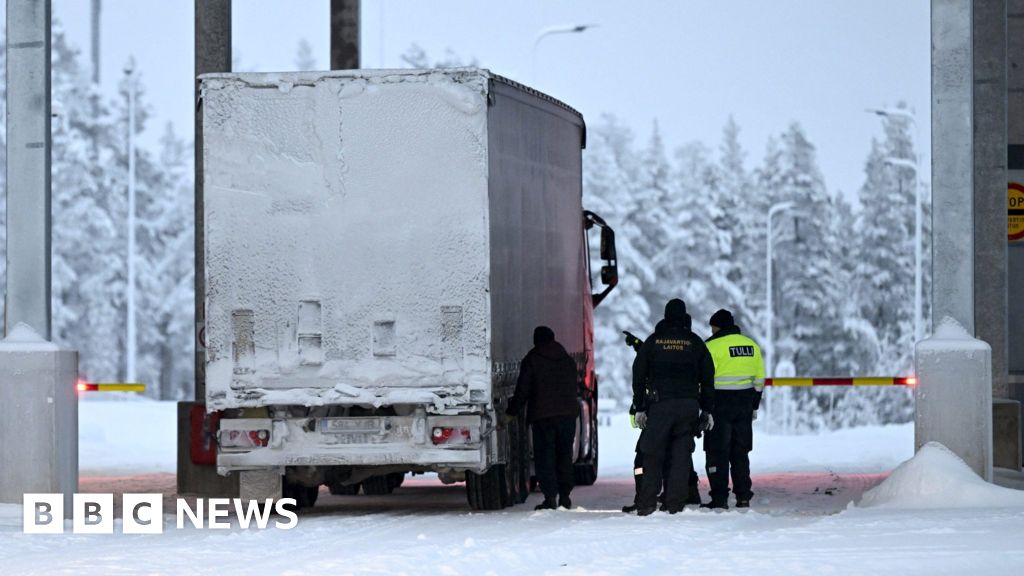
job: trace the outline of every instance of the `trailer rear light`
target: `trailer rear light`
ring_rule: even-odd
[[[270,434],[268,430],[236,430],[220,430],[218,437],[219,444],[223,448],[251,448],[266,447],[269,442]]]
[[[432,430],[431,440],[434,445],[446,444],[451,445],[468,444],[471,440],[471,433],[469,428],[435,427]]]

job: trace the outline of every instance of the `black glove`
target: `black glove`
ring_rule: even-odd
[[[642,346],[644,341],[640,339],[628,331],[622,331],[625,336],[625,341],[626,345],[632,347],[635,351],[639,351]]]
[[[700,416],[699,428],[700,432],[704,433],[708,432],[712,430],[714,426],[714,422],[712,414],[708,412],[702,412]]]
[[[636,413],[634,419],[636,424],[639,429],[644,430],[647,424],[647,412],[641,411]]]

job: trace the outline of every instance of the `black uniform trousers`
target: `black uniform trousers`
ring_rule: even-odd
[[[558,496],[568,497],[574,485],[573,452],[576,424],[576,416],[559,416],[540,419],[532,422],[533,447],[535,471],[541,489],[546,499],[553,499]]]
[[[656,509],[658,494],[661,490],[663,479],[663,469],[666,459],[670,459],[665,505],[669,511],[682,510],[688,493],[688,483],[692,470],[692,453],[695,447],[694,434],[699,418],[699,402],[695,399],[674,399],[662,399],[648,408],[646,428],[642,431],[638,447],[642,454],[642,476],[640,493],[636,503],[639,510]]]
[[[716,398],[716,410],[714,414],[714,428],[705,435],[704,445],[708,478],[711,488],[711,498],[713,503],[723,503],[727,501],[729,490],[729,477],[731,472],[733,491],[738,500],[748,500],[752,497],[749,458],[748,454],[752,449],[752,416],[753,408],[750,402],[719,402],[718,399],[732,392],[718,392]]]
[[[643,455],[638,446],[637,447],[634,462],[634,472],[635,490],[634,505],[638,501],[643,475]],[[699,479],[692,462],[692,453],[690,457],[689,467],[691,471],[688,482],[688,495],[687,502],[699,502],[700,498],[698,488]],[[667,490],[668,480],[671,467],[671,457],[667,457],[663,465],[663,477],[662,498]]]

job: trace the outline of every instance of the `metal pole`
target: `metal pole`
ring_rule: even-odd
[[[215,72],[231,72],[231,0],[195,0],[194,67],[196,78],[194,97],[196,103],[200,102],[198,75]],[[206,357],[204,343],[205,321],[205,243],[203,169],[203,128],[201,107],[197,106],[195,120],[195,142],[194,147],[195,185],[195,251],[194,258],[195,270],[194,285],[196,334],[195,381],[195,398],[199,401],[205,401],[205,363]]]
[[[793,206],[792,202],[786,201],[777,203],[771,206],[768,212],[766,242],[767,246],[766,263],[766,325],[765,332],[766,336],[765,349],[766,375],[771,378],[774,369],[773,358],[774,351],[773,330],[774,311],[773,306],[773,243],[772,220],[776,214]]]
[[[331,0],[330,36],[331,40],[331,58],[330,65],[332,70],[358,69],[360,65],[360,0]]]
[[[772,261],[773,263],[772,221],[773,211],[776,207],[772,207],[767,218],[767,230],[766,241],[767,245],[766,266],[766,323],[765,332],[766,336],[765,347],[765,351],[766,373],[767,377],[772,377],[773,373],[773,288]]]
[[[128,135],[127,139],[128,151],[128,240],[126,302],[127,300],[127,323],[126,378],[127,382],[136,382],[136,312],[135,299],[136,293],[135,270],[136,201],[135,186],[135,118],[136,83],[134,59],[130,59],[125,71],[128,82]]]
[[[9,334],[18,323],[25,323],[46,340],[51,338],[51,148],[50,41],[51,5],[50,0],[7,0],[7,165],[7,274],[5,322],[5,333]]]
[[[91,5],[91,45],[92,75],[92,82],[98,85],[100,82],[100,40],[101,18],[101,0],[92,0]]]

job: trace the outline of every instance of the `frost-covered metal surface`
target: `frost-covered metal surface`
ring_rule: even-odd
[[[239,406],[428,403],[438,408],[490,399],[488,257],[487,72],[462,70],[442,73],[404,71],[206,75],[202,80],[206,206],[206,277],[207,401],[210,411]]]

